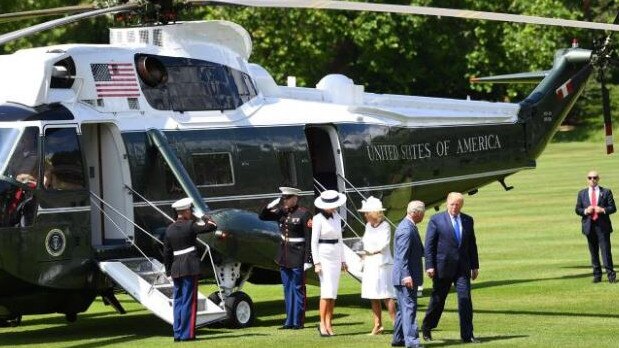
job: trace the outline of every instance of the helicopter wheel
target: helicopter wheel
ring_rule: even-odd
[[[65,317],[67,321],[67,322],[71,323],[76,322],[77,318],[77,313],[65,313]]]
[[[252,325],[255,318],[255,311],[253,303],[250,297],[246,293],[239,291],[230,294],[225,300],[225,306],[228,318],[226,323],[233,328],[244,328],[249,327]]]
[[[22,320],[22,316],[21,315],[17,315],[11,318],[5,319],[0,320],[0,327],[16,327],[20,325]]]

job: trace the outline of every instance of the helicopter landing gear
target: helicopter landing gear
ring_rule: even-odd
[[[225,300],[225,308],[228,316],[227,323],[234,328],[245,328],[250,326],[253,324],[255,317],[255,312],[253,302],[247,294],[241,291],[237,291],[229,295]]]
[[[10,318],[0,320],[0,327],[16,327],[20,325],[22,320],[22,316],[21,315],[17,315]]]
[[[235,328],[244,328],[252,325],[255,318],[255,311],[253,302],[249,296],[240,290],[245,282],[249,277],[251,273],[251,268],[243,272],[241,269],[241,264],[237,262],[218,264],[216,268],[218,274],[221,290],[221,294],[227,314],[226,324],[230,327]],[[221,306],[222,299],[217,291],[210,294],[208,299]]]
[[[76,322],[77,318],[77,313],[65,313],[65,317],[67,321],[67,322],[71,323]]]

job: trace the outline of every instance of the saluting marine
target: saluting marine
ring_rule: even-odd
[[[197,233],[216,231],[217,225],[206,215],[197,220],[193,219],[191,207],[192,203],[191,198],[185,198],[175,202],[172,206],[177,212],[177,220],[167,227],[164,242],[164,262],[167,276],[172,276],[174,285],[173,302],[173,313],[174,321],[173,325],[174,341],[185,341],[195,339],[195,330],[197,306],[197,286],[200,273],[200,260],[197,253],[196,243]]]
[[[268,204],[260,213],[260,219],[278,221],[281,234],[281,241],[279,250],[275,261],[279,265],[283,286],[286,311],[286,319],[281,329],[301,329],[304,325],[306,301],[305,276],[305,270],[311,266],[310,256],[311,230],[311,213],[305,208],[298,206],[299,189],[287,187],[279,187],[282,196]]]

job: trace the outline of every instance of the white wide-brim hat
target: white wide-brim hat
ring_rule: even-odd
[[[346,196],[334,190],[327,190],[323,191],[319,197],[315,199],[314,204],[317,208],[322,209],[332,209],[342,206],[346,201]]]
[[[382,203],[379,199],[372,196],[371,196],[366,199],[362,201],[362,207],[357,211],[362,212],[375,212],[384,211],[387,210],[383,208],[383,204]]]
[[[177,211],[187,210],[191,208],[193,201],[191,198],[187,197],[188,198],[184,198],[177,201],[172,204],[172,208],[176,210]]]

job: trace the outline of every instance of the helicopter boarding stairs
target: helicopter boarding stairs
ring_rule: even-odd
[[[109,277],[128,294],[147,308],[157,316],[170,324],[173,324],[173,297],[174,285],[172,279],[166,275],[165,268],[157,259],[148,257],[138,248],[143,257],[119,259],[112,259],[98,262],[99,269]],[[220,301],[220,306],[198,291],[197,296],[197,304],[196,327],[200,327],[215,322],[227,319],[227,312],[224,306],[224,301]],[[137,228],[158,242],[162,243],[156,237],[146,231],[112,207],[91,191],[93,201],[98,201],[133,224]],[[206,244],[206,250],[202,256],[202,260],[210,250]],[[133,243],[132,239],[127,236],[127,240]],[[113,224],[122,232],[121,228]],[[109,219],[108,215],[104,212],[105,216]],[[99,205],[94,205],[100,209]]]

